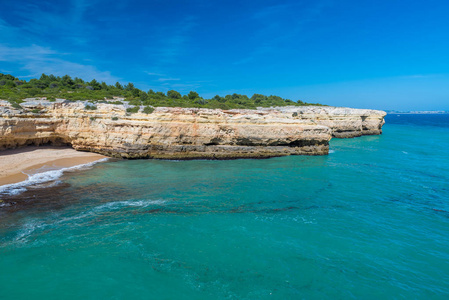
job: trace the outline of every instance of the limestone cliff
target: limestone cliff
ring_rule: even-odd
[[[382,133],[382,127],[384,123],[385,112],[376,110],[362,109],[356,109],[340,107],[318,106],[305,106],[303,107],[279,107],[274,109],[286,114],[290,114],[296,118],[303,120],[312,120],[317,124],[329,127],[332,131],[332,136],[338,138],[350,138],[365,135],[378,135]]]
[[[156,108],[152,114],[139,113],[129,114],[122,105],[98,104],[96,110],[86,110],[84,104],[78,103],[55,104],[42,110],[41,113],[22,113],[4,110],[0,117],[0,149],[14,148],[26,145],[55,144],[68,144],[78,150],[95,152],[115,157],[136,158],[192,159],[197,158],[227,159],[232,158],[259,158],[289,155],[324,155],[328,153],[330,137],[351,137],[369,134],[380,134],[385,113],[380,111],[327,107],[287,107],[253,110],[219,110],[188,108]]]

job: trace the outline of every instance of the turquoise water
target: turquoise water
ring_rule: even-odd
[[[383,135],[331,141],[331,155],[324,157],[286,157],[261,160],[207,161],[162,161],[152,160],[103,162],[89,170],[64,174],[59,185],[48,189],[34,189],[22,194],[17,202],[33,203],[21,209],[2,208],[0,231],[0,299],[356,299],[448,299],[449,290],[449,116],[419,116],[388,116]]]

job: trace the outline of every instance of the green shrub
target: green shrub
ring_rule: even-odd
[[[139,99],[133,99],[129,101],[129,103],[130,105],[139,106],[141,105],[141,100]]]
[[[143,112],[146,114],[151,114],[154,110],[154,108],[149,106],[145,106],[147,107],[144,107]]]
[[[126,112],[127,111],[129,113],[136,113],[138,112],[140,107],[138,106],[133,107],[127,108]]]
[[[19,104],[15,102],[11,102],[11,106],[16,109],[23,109]]]
[[[115,116],[111,118],[111,120],[116,121],[118,120],[118,117]]]
[[[98,108],[94,105],[86,105],[85,108],[87,110],[95,110]]]

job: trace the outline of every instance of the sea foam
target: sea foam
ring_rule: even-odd
[[[107,161],[109,158],[105,158],[92,162],[71,167],[63,168],[56,170],[52,170],[34,174],[31,175],[25,174],[29,176],[26,180],[21,182],[0,186],[0,194],[16,195],[27,190],[26,187],[30,186],[44,183],[54,181],[63,175],[64,172],[70,171],[81,170],[92,166],[97,163]]]

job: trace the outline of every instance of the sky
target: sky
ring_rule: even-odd
[[[376,0],[313,0],[279,1],[265,0],[249,1],[201,0],[179,1],[170,0],[128,1],[75,0],[67,1],[0,0],[0,72],[11,74],[22,79],[40,78],[41,73],[79,77],[89,81],[94,78],[109,84],[133,82],[139,89],[160,91],[175,90],[185,94],[194,89],[204,98],[235,93],[251,95],[255,93],[278,95],[290,99],[339,106],[394,110],[449,110],[449,0]]]

